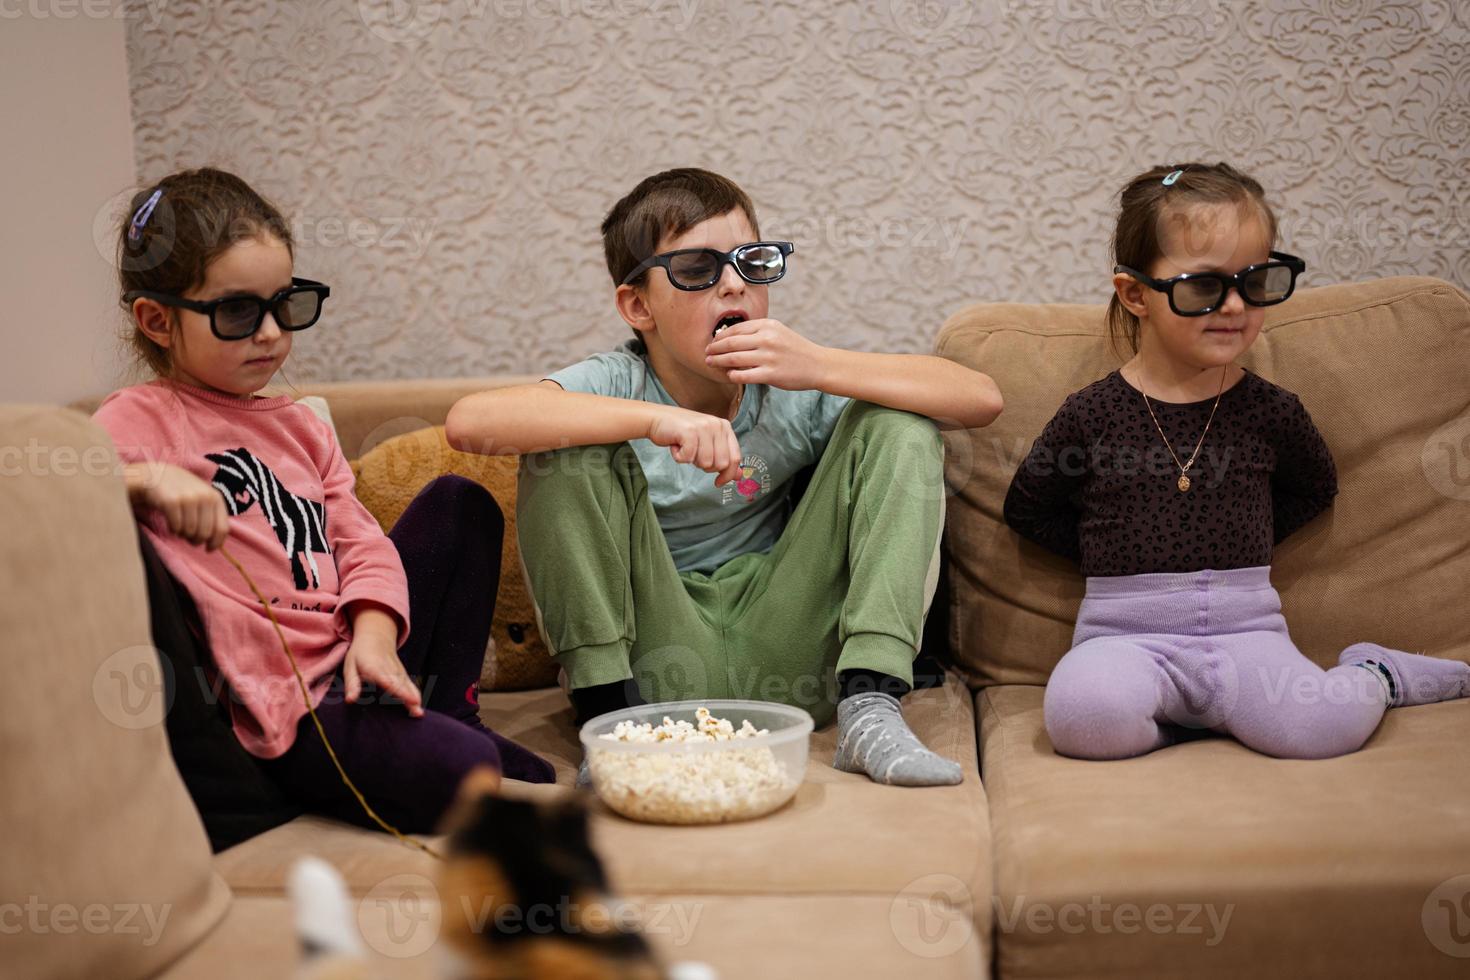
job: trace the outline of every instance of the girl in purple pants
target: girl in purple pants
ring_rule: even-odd
[[[1045,727],[1057,752],[1078,758],[1113,759],[1142,755],[1204,728],[1234,737],[1254,750],[1283,758],[1323,758],[1355,751],[1370,737],[1387,708],[1470,696],[1470,665],[1358,642],[1340,653],[1338,666],[1324,672],[1292,644],[1269,573],[1273,546],[1327,508],[1338,490],[1332,456],[1297,396],[1234,364],[1261,332],[1263,308],[1289,299],[1304,262],[1274,250],[1277,226],[1259,183],[1223,164],[1154,168],[1126,185],[1114,240],[1115,292],[1108,313],[1110,336],[1125,338],[1135,354],[1121,369],[1067,397],[1016,473],[1004,504],[1004,518],[1019,534],[1080,563],[1088,584],[1070,649],[1052,673],[1044,698]]]

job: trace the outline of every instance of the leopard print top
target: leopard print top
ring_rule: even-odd
[[[1165,447],[1141,394],[1116,371],[1069,396],[1038,438],[1012,480],[1004,505],[1004,520],[1022,536],[1079,563],[1087,577],[1269,566],[1274,546],[1327,508],[1338,491],[1332,454],[1298,397],[1249,371],[1224,394],[1198,457],[1188,472],[1189,491],[1179,490],[1180,470]],[[1187,461],[1205,426],[1215,398],[1189,403],[1149,401],[1180,462]]]

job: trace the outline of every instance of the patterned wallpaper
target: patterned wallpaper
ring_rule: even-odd
[[[781,0],[322,0],[311,2],[139,0],[129,13],[128,49],[139,178],[206,163],[237,170],[289,213],[300,241],[297,273],[332,283],[329,317],[298,339],[291,374],[299,381],[540,371],[623,339],[601,258],[598,225],[607,208],[643,175],[674,165],[702,165],[735,177],[756,201],[763,234],[798,242],[790,276],[773,290],[772,313],[821,342],[865,349],[927,350],[942,319],[973,301],[1103,301],[1109,288],[1106,246],[1115,194],[1126,176],[1147,165],[1190,158],[1228,159],[1261,178],[1283,217],[1283,246],[1309,260],[1308,285],[1410,272],[1444,277],[1470,289],[1470,4],[1465,0],[974,0],[880,0],[870,3]]]

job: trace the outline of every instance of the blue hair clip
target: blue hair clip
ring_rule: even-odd
[[[1162,183],[1165,186],[1172,186],[1184,173],[1184,169],[1176,169],[1163,178]]]
[[[129,241],[135,243],[141,239],[141,234],[163,193],[163,188],[155,190],[135,213],[131,219],[128,234]]]

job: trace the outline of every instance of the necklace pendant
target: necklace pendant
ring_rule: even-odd
[[[1191,482],[1186,474],[1181,474],[1177,484],[1180,492],[1188,492],[1191,486]]]

